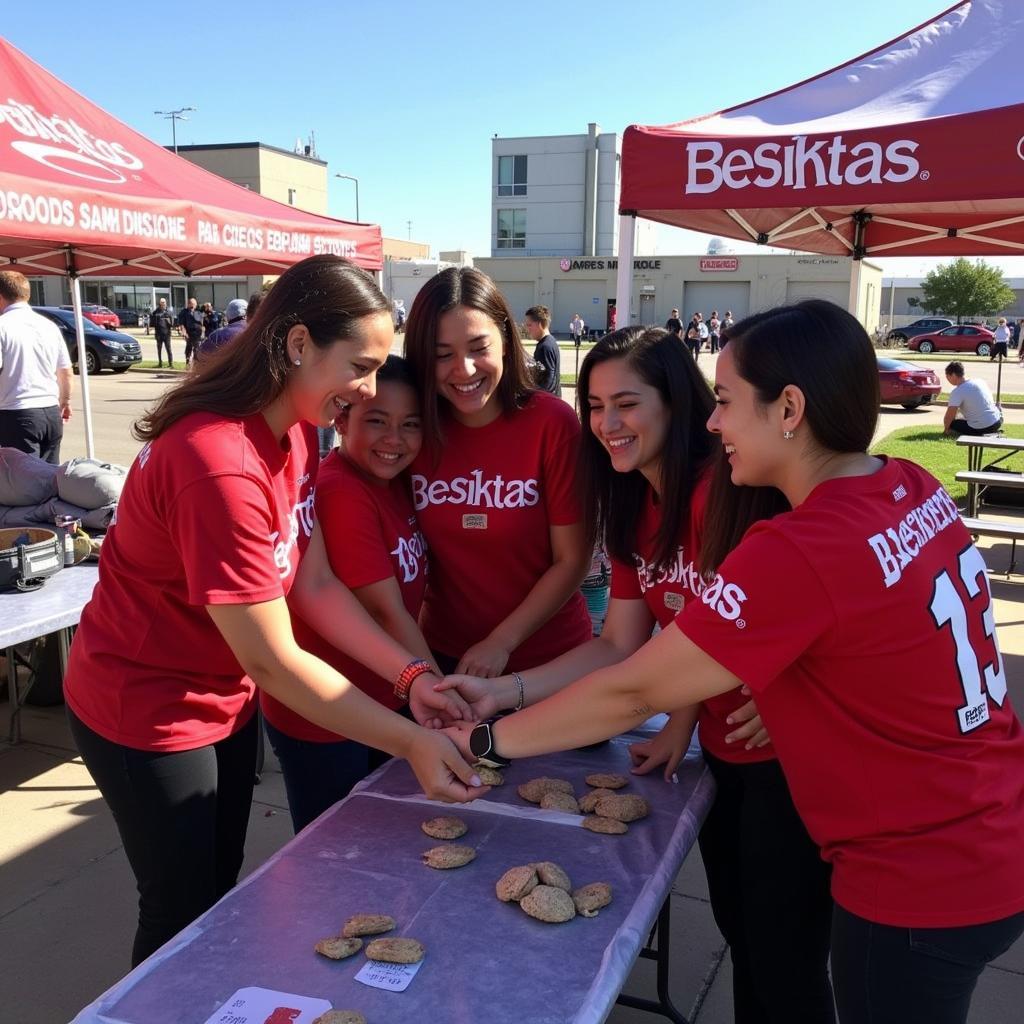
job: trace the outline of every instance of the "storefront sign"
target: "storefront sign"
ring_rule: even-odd
[[[837,257],[805,257],[803,258],[798,258],[796,262],[802,265],[838,265],[841,260]]]
[[[702,272],[732,272],[738,270],[740,260],[736,257],[701,257],[699,261],[699,270]]]
[[[560,262],[560,269],[564,272],[575,270],[617,270],[618,264],[618,259],[587,259],[583,260],[563,258]],[[661,259],[634,259],[633,264],[633,270],[661,270]]]

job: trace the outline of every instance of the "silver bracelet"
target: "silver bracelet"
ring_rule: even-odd
[[[513,711],[517,712],[523,709],[525,697],[524,690],[524,683],[521,675],[517,672],[511,672],[518,689],[518,701]]]

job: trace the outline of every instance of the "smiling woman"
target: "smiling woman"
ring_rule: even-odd
[[[337,648],[359,635],[362,653],[389,679],[413,682],[409,651],[382,631],[332,573],[313,507],[319,464],[314,425],[330,423],[343,405],[374,397],[376,372],[386,358],[392,338],[388,302],[367,274],[340,257],[313,257],[284,272],[246,330],[203,362],[136,425],[136,436],[147,442],[130,470],[114,524],[104,544],[102,579],[85,611],[72,650],[65,685],[71,729],[83,758],[114,815],[138,884],[141,905],[132,963],[139,963],[233,886],[240,868],[255,772],[257,687],[318,726],[408,758],[428,795],[447,800],[469,799],[474,775],[449,741],[385,709],[329,665],[300,648],[291,629],[290,608]]]

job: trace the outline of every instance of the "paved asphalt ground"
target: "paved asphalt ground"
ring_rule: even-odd
[[[56,1024],[69,1018],[126,973],[135,913],[134,885],[112,819],[75,751],[60,708],[29,708],[23,716],[24,742],[15,748],[0,746],[0,995],[0,1020],[5,1024]],[[711,915],[699,851],[694,849],[677,877],[670,896],[673,904],[671,994],[693,1024],[728,1024],[732,1021],[729,960]],[[133,371],[118,377],[108,374],[92,379],[97,455],[104,459],[128,464],[140,446],[129,437],[129,425],[176,377]],[[1024,939],[982,975],[969,1024],[1018,1024],[1024,1017]],[[271,758],[254,798],[243,874],[257,866],[292,837],[281,774]],[[1009,581],[993,574],[997,623],[1014,705],[1024,709],[1024,590],[1019,576]],[[942,421],[942,407],[908,413],[900,409],[883,412],[880,434],[903,425]],[[85,452],[79,396],[75,394],[73,419],[64,443],[64,458]],[[637,994],[654,995],[653,965],[640,961],[626,989]],[[617,1007],[609,1019],[614,1024],[653,1024],[657,1017]],[[1004,391],[1024,394],[1024,371],[1014,364],[1004,366]],[[1007,544],[983,544],[990,567],[1001,572],[1007,563]],[[6,735],[7,704],[0,705],[0,735]],[[1024,409],[1008,411],[1008,419],[1024,423]],[[994,375],[994,366],[971,368],[977,376]],[[156,358],[152,339],[143,339],[145,355]],[[502,1021],[500,994],[496,996],[494,1021]],[[701,358],[702,369],[710,373],[710,357]]]

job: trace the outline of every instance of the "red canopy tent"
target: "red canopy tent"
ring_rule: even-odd
[[[188,277],[193,275],[277,273],[309,255],[328,252],[347,257],[369,271],[382,268],[382,242],[380,226],[337,221],[270,200],[206,171],[169,152],[99,109],[0,37],[0,262],[28,274],[70,275],[79,331],[79,351],[85,350],[81,327],[79,276],[95,275]],[[93,454],[87,374],[81,374],[88,454]]]
[[[968,0],[869,53],[801,83],[719,113],[666,126],[629,126],[623,140],[618,308],[630,309],[633,219],[638,216],[693,230],[826,254],[847,254],[855,260],[851,296],[856,291],[860,258],[871,255],[1024,255],[1024,79],[1020,60],[1024,39],[1024,8],[1019,0]]]

